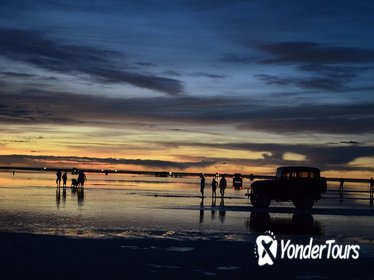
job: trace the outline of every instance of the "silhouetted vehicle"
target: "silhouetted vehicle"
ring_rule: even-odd
[[[255,181],[251,186],[250,200],[253,206],[257,207],[268,208],[272,200],[279,201],[292,201],[296,208],[309,209],[313,207],[315,201],[321,199],[321,194],[325,192],[327,187],[326,180],[324,177],[320,177],[320,172],[319,168],[295,166],[296,167],[278,167],[275,178],[272,180],[267,180]]]
[[[154,175],[157,177],[169,177],[169,172],[159,172]]]
[[[233,188],[236,189],[241,189],[243,184],[243,180],[241,174],[239,173],[235,173],[233,177]]]

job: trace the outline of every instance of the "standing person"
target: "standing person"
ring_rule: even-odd
[[[345,179],[340,178],[339,183],[340,181],[339,190],[339,194],[341,200],[343,197],[344,180]]]
[[[212,198],[216,198],[216,191],[218,183],[217,182],[215,178],[213,176],[211,184],[212,190]]]
[[[66,188],[67,177],[67,173],[66,170],[62,176],[63,183],[63,187]]]
[[[227,186],[227,182],[225,178],[225,175],[223,175],[220,181],[219,185],[221,197],[223,198],[225,193],[225,190]]]
[[[82,170],[80,170],[78,176],[78,185],[81,185],[79,186],[84,187],[84,183],[87,179],[86,175],[85,174]]]
[[[374,197],[374,182],[373,177],[371,177],[370,182],[370,205],[373,205]]]
[[[58,170],[56,173],[56,183],[57,187],[60,187],[62,173],[61,170]]]
[[[201,176],[200,187],[200,191],[202,198],[204,198],[204,194],[205,182],[205,178],[203,174],[201,174],[200,178]]]

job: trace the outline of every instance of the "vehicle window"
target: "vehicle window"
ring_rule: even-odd
[[[302,171],[301,173],[300,171],[300,177],[303,178],[309,178],[310,176],[309,175],[310,173],[306,171]]]
[[[280,178],[282,175],[284,178],[284,174],[281,173],[283,172],[279,169],[278,168],[276,175],[277,178]]]

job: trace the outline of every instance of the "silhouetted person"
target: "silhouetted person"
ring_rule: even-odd
[[[67,177],[67,173],[66,170],[62,176],[63,183],[63,187],[66,188]]]
[[[56,172],[56,185],[59,187],[61,183],[62,172],[59,170]]]
[[[83,171],[81,171],[83,170],[79,171],[78,177],[77,182],[78,180],[78,185],[81,185],[79,186],[84,187],[84,184],[87,179],[87,178]]]
[[[373,177],[371,177],[370,182],[370,205],[373,205],[374,199],[374,182]]]
[[[13,173],[13,176],[15,176],[15,171],[11,172]]]
[[[212,199],[213,197],[216,198],[216,191],[218,183],[217,182],[215,178],[212,178],[211,186],[212,190]]]
[[[225,193],[225,190],[227,186],[227,182],[225,176],[226,175],[223,175],[220,181],[219,185],[221,197],[223,198]]]
[[[71,187],[72,189],[76,189],[78,185],[78,180],[76,178],[72,178],[74,179],[71,179]]]
[[[204,196],[205,180],[205,179],[204,175],[201,174],[200,178],[201,176],[200,187],[200,192],[203,199]]]
[[[339,189],[339,193],[341,200],[343,196],[344,179],[340,178],[339,182],[340,182]]]

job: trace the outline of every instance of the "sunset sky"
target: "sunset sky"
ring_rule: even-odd
[[[141,170],[176,170],[206,172],[270,173],[280,165],[309,165],[319,167],[328,175],[371,178],[374,168],[374,1],[284,1],[186,0],[174,1],[140,0],[129,1],[109,0],[105,1],[41,0],[19,1],[1,0],[0,9],[0,166],[33,166],[118,168]]]

